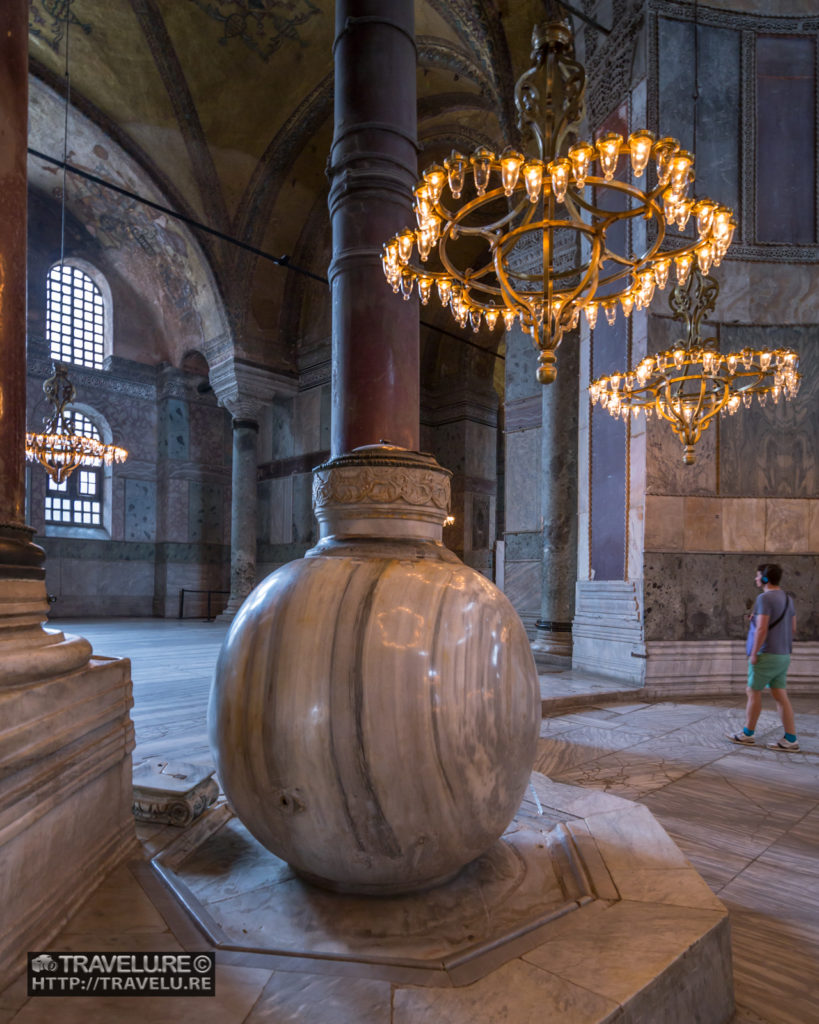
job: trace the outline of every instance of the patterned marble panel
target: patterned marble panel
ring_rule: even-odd
[[[764,499],[750,498],[723,498],[722,503],[722,548],[726,551],[742,551],[761,552],[766,550],[766,503]]]
[[[647,494],[645,500],[645,551],[671,551],[682,550],[684,541],[684,499],[680,497]]]
[[[746,325],[759,324],[815,325],[819,320],[819,298],[816,293],[815,268],[810,265],[729,261],[720,272],[720,285],[719,312],[725,321],[737,323],[739,330],[746,330]],[[768,15],[770,8],[760,2],[760,12]],[[799,330],[789,325],[787,331]],[[816,9],[810,8],[811,16]]]
[[[506,530],[512,533],[538,530],[540,526],[541,503],[540,498],[540,474],[538,470],[541,462],[541,430],[533,429],[506,434],[506,477],[505,486]]]
[[[156,482],[126,479],[124,501],[124,540],[129,541],[151,541],[155,539],[156,525]]]
[[[684,548],[688,551],[720,551],[722,547],[722,504],[719,498],[699,497],[685,497],[684,502]]]
[[[815,553],[819,552],[819,499],[810,499],[809,516],[809,526],[808,551]]]
[[[667,423],[654,417],[647,423],[646,438],[646,470],[647,490],[653,494],[707,495],[716,492],[716,432],[719,426],[713,426],[704,432],[695,449],[696,459],[694,465],[685,465],[682,460],[683,452],[682,445]]]
[[[321,388],[312,388],[297,395],[293,400],[293,430],[294,442],[296,450],[294,454],[319,450],[321,446]]]
[[[212,465],[222,464],[223,448],[223,436],[226,423],[230,426],[230,416],[224,408],[199,402],[192,402],[189,407],[190,435],[189,457],[192,461]]]
[[[643,578],[644,525],[644,515],[642,507],[636,508],[632,507],[629,511],[628,528],[628,551],[627,574],[628,578],[633,580]]]
[[[797,553],[809,550],[809,527],[811,507],[814,503],[806,499],[795,499],[777,498],[768,500],[766,504],[766,525],[765,552]]]
[[[158,453],[160,457],[176,460],[184,460],[189,458],[189,414],[187,402],[177,399],[168,398],[162,401],[158,407],[159,426]]]
[[[269,512],[268,527],[270,544],[290,544],[293,540],[293,478],[282,478],[269,481]]]
[[[721,333],[723,348],[746,346],[774,348],[781,345],[796,348],[800,355],[800,370],[804,377],[797,399],[760,408],[756,403],[742,414],[722,420],[721,491],[724,495],[810,497],[819,493],[819,469],[816,440],[819,435],[819,347],[816,343],[816,330],[812,327],[793,327],[736,326],[724,324]],[[781,322],[792,324],[794,315],[790,314]],[[798,273],[796,266],[788,266],[788,272]],[[764,265],[766,271],[774,265]]]
[[[270,405],[271,413],[271,449],[269,453],[260,453],[263,462],[268,457],[272,459],[280,459],[292,456],[295,452],[293,425],[294,399],[274,397]]]
[[[191,481],[189,485],[188,536],[190,540],[206,543],[222,543],[224,528],[224,503],[225,499],[224,488],[220,485]]]
[[[505,568],[505,577],[504,592],[520,615],[525,612],[539,612],[541,597],[541,571],[540,562],[535,561],[531,562],[520,561],[512,562],[507,561]]]

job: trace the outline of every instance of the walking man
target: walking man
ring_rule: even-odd
[[[741,731],[728,735],[733,742],[754,745],[754,731],[761,711],[763,690],[768,686],[777,704],[785,735],[778,741],[767,745],[772,749],[783,751],[798,751],[794,714],[786,689],[786,676],[791,654],[793,635],[796,629],[796,615],[793,599],[779,587],[783,572],[779,565],[767,563],[758,566],[754,584],[763,591],[756,599],[752,612],[746,650],[748,658],[748,684],[745,726]]]

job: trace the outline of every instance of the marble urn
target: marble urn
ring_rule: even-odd
[[[314,472],[314,509],[321,528],[320,542],[302,559],[286,564],[257,585],[234,619],[218,660],[209,706],[209,731],[219,777],[233,809],[255,837],[307,880],[342,891],[376,894],[409,892],[444,882],[494,844],[516,812],[533,766],[540,716],[539,682],[525,631],[509,601],[490,581],[449,552],[440,541],[449,502],[449,474],[429,455],[378,444],[332,460]]]

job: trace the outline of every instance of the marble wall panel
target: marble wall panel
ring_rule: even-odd
[[[541,459],[540,447],[541,435],[540,430],[523,430],[506,435],[506,463],[505,484],[506,532],[515,533],[540,529],[540,475],[538,471]]]
[[[695,462],[692,466],[683,464],[683,447],[667,422],[654,416],[647,422],[646,437],[646,484],[648,493],[654,494],[707,495],[716,493],[716,453],[717,433],[720,425],[714,424],[704,432],[695,449]]]
[[[294,454],[300,454],[320,450],[321,446],[322,402],[322,390],[319,386],[299,393],[293,400],[293,430]]]
[[[629,509],[628,556],[626,571],[626,575],[629,580],[641,579],[643,568],[644,534],[644,511],[642,507]]]
[[[331,429],[332,401],[331,386],[329,383],[321,386],[320,391],[319,446],[319,450],[329,450],[331,446]]]
[[[139,478],[126,478],[121,470],[109,469],[104,472],[110,473],[110,517],[106,515],[107,511],[103,505],[103,522],[109,530],[111,539],[118,541],[125,539],[127,510],[126,488],[128,479],[138,480]],[[103,491],[103,502],[107,500],[108,492],[104,476]],[[155,481],[148,479],[147,483],[156,491]],[[156,498],[154,494],[154,521],[155,517]],[[138,538],[154,540],[153,534],[148,538]]]
[[[152,481],[125,479],[124,484],[124,540],[129,541],[154,541],[156,532],[156,510],[157,492],[156,483]]]
[[[221,485],[191,481],[189,485],[188,538],[192,541],[201,543],[218,544],[224,543],[225,525],[225,488]]]
[[[467,476],[490,480],[494,480],[497,472],[497,428],[471,421],[466,421],[465,426],[466,460],[466,472]]]
[[[814,331],[819,318],[819,291],[816,287],[816,268],[810,264],[746,262],[728,260],[720,269],[720,286],[719,315],[724,321],[742,324],[769,324],[810,325],[808,329]]]
[[[189,480],[182,478],[170,478],[165,481],[163,486],[160,490],[160,501],[164,501],[164,508],[160,509],[159,521],[163,523],[163,527],[157,539],[167,541],[185,543],[189,537]]]
[[[813,553],[819,552],[819,499],[814,499],[810,501],[809,514],[809,526],[808,551]]]
[[[646,553],[644,569],[644,587],[646,640],[683,640],[692,641],[710,639],[742,640],[747,633],[747,616],[758,593],[754,583],[756,567],[762,559],[759,553]],[[798,620],[798,641],[819,639],[819,597],[815,583],[819,569],[819,555],[793,555],[778,559],[784,570],[783,587],[795,596]]]
[[[807,551],[809,547],[809,534],[810,514],[812,502],[807,500],[777,498],[767,500],[766,509],[765,552],[795,553]]]
[[[646,495],[645,514],[645,551],[675,551],[684,549],[684,498],[677,496]]]
[[[646,454],[647,442],[645,417],[641,415],[631,422],[629,453],[629,506],[642,508],[645,504],[646,488]]]
[[[795,348],[800,354],[800,370],[803,375],[802,386],[795,400],[761,407],[755,402],[751,408],[721,422],[721,493],[732,496],[761,496],[812,497],[819,493],[819,468],[817,457],[819,444],[819,329],[812,327],[741,327],[725,324],[721,331],[721,345],[724,350],[737,350],[743,346],[775,348],[783,345]]]
[[[316,543],[318,536],[318,527],[312,509],[312,473],[303,473],[292,476],[292,539],[293,543],[309,546]]]
[[[158,404],[158,449],[159,457],[175,460],[185,460],[189,459],[190,440],[189,412],[187,402],[173,398],[166,398]]]
[[[681,583],[683,556],[669,553],[652,553],[646,552],[644,556],[643,576],[644,624],[645,640],[679,638],[684,635],[684,604]]]
[[[505,400],[509,402],[539,393],[541,386],[536,378],[538,353],[529,336],[524,334],[517,324],[512,330],[506,332],[505,383]]]
[[[723,498],[722,503],[722,548],[726,551],[760,552],[765,550],[766,526],[766,499],[744,498]]]
[[[541,561],[511,561],[507,559],[505,567],[504,584],[504,592],[523,620],[528,629],[539,616],[541,600]]]
[[[210,465],[223,465],[223,440],[226,422],[230,427],[230,417],[227,411],[217,406],[215,401],[211,404],[196,402],[189,405],[190,440],[188,457],[192,461]]]
[[[699,497],[692,497],[683,498],[684,509],[683,544],[685,551],[718,551],[722,549],[722,503],[719,498]]]
[[[577,577],[580,581],[589,579],[590,568],[589,557],[589,514],[585,512],[578,513],[578,538],[577,561]]]
[[[294,490],[292,478],[280,478],[264,482],[268,485],[268,502],[267,507],[266,538],[272,544],[288,544],[292,542],[294,529],[293,516],[293,498]]]
[[[125,572],[120,562],[99,559],[64,558],[61,570],[61,588],[58,596],[66,595],[85,596],[83,595],[125,597],[136,596],[152,596],[154,587],[154,570],[152,561],[129,560]]]

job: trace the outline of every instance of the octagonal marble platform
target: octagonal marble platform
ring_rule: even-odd
[[[289,867],[258,844],[225,804],[214,809],[153,859],[153,868],[173,890],[217,954],[217,963],[273,968],[290,978],[286,986],[326,1005],[323,1023],[388,1024],[527,1024],[556,1018],[567,1024],[725,1024],[734,1011],[727,912],[646,808],[607,794],[555,783],[535,773],[527,796],[513,822],[492,849],[445,887],[401,897],[358,897],[322,891],[302,882]],[[392,1006],[369,1005],[367,991],[372,981],[392,982]]]

